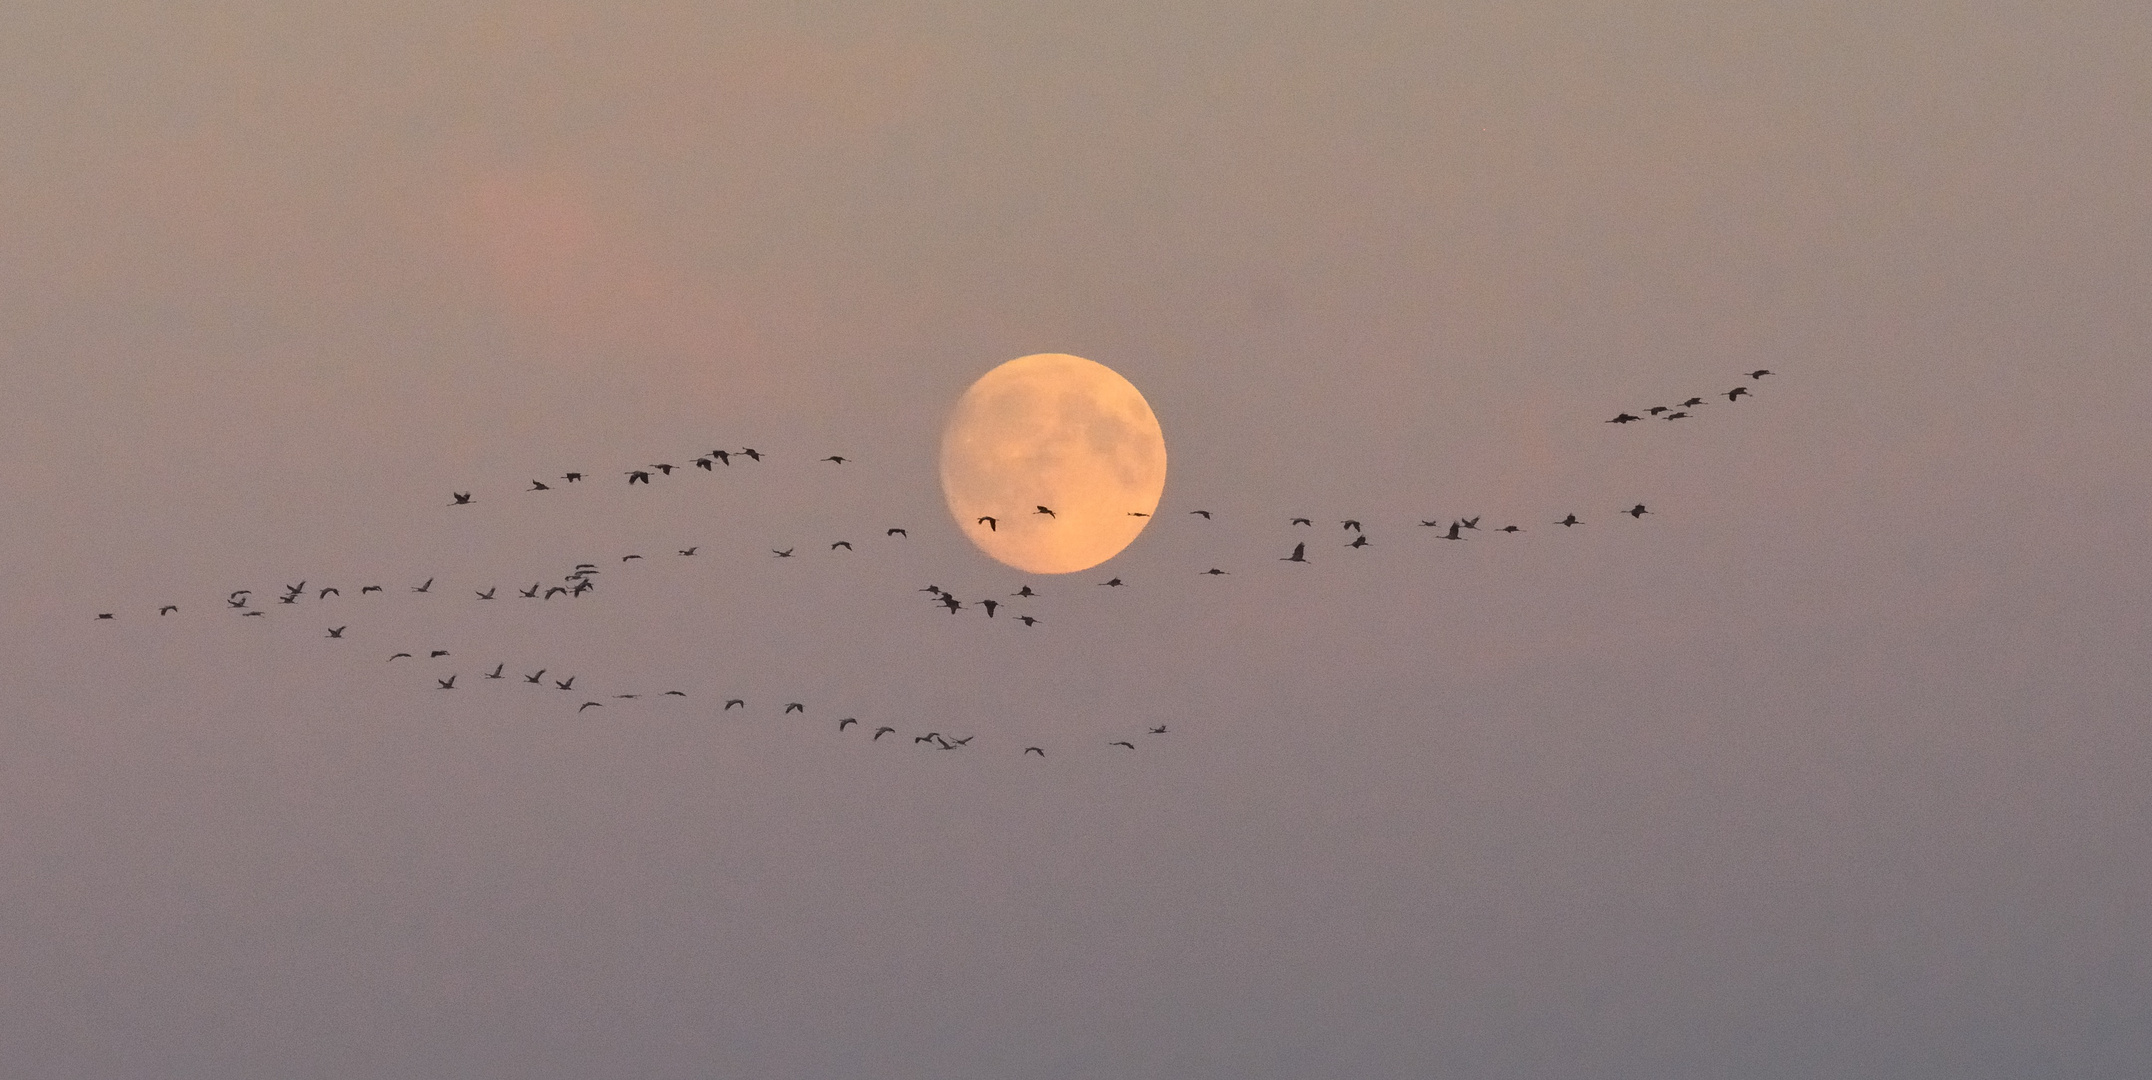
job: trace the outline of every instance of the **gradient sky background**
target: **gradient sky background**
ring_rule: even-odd
[[[2142,3],[1127,3],[15,2],[0,12],[0,817],[0,1042],[12,1077],[2117,1077],[2152,1072],[2152,562],[2152,452],[2152,15]],[[940,422],[965,385],[998,362],[1047,350],[1108,363],[1149,395],[1173,455],[1162,514],[1128,552],[1093,574],[1029,580],[983,559],[949,523],[934,477]],[[496,661],[691,699],[573,715],[568,695],[507,683],[443,694],[389,651],[444,646],[467,682]],[[1030,581],[1044,592],[1035,629],[928,608],[920,584],[986,596]],[[588,559],[607,564],[603,590],[570,606],[476,603]],[[771,461],[627,490],[620,470],[751,444]],[[1781,373],[1682,424],[1603,425],[1616,412],[1724,390],[1755,366]],[[838,717],[976,734],[963,754],[868,743]],[[346,595],[241,621],[220,598],[305,579]],[[1445,545],[1413,521],[1478,513],[1531,531]],[[580,468],[593,484],[526,497],[528,479]],[[1341,517],[1366,520],[1373,547],[1346,552]],[[1305,537],[1313,565],[1274,561]]]

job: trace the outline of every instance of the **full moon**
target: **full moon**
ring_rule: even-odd
[[[1163,493],[1167,458],[1161,427],[1143,395],[1127,380],[1103,364],[1067,354],[1035,354],[1006,362],[980,377],[957,402],[943,433],[940,466],[945,499],[960,528],[982,551],[1002,563],[1032,573],[1069,573],[1094,567],[1118,554],[1145,528]]]

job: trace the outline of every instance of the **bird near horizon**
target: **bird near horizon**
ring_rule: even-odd
[[[342,639],[344,631],[348,628],[348,625],[329,628],[328,627],[326,637],[330,639]]]
[[[453,500],[452,505],[469,505],[472,501],[472,492],[452,492]]]
[[[1290,555],[1281,558],[1280,561],[1290,561],[1304,563],[1308,561],[1305,557],[1305,542],[1296,544]]]

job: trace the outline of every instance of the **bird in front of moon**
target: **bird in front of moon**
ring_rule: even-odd
[[[1129,381],[1105,365],[1067,354],[1035,354],[1006,362],[980,377],[958,401],[944,429],[940,465],[945,499],[960,528],[983,552],[1003,563],[1028,572],[1062,574],[1088,569],[1116,556],[1141,533],[1164,492],[1167,458],[1161,427],[1143,395]]]

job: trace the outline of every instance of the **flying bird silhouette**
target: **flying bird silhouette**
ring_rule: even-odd
[[[440,689],[451,690],[455,688],[456,675],[452,675],[445,680],[437,679]]]
[[[425,593],[429,592],[435,579],[430,577],[426,582],[419,586],[412,587],[411,591],[415,593]]]
[[[728,711],[736,706],[744,709],[744,699],[728,699],[724,704],[721,711]]]
[[[671,471],[677,466],[669,463],[662,463],[660,464],[654,464],[650,467],[659,470],[661,474],[669,476]]]
[[[577,710],[579,714],[591,707],[603,707],[603,703],[596,701],[586,701]]]
[[[788,558],[793,557],[794,548],[782,549],[784,550],[771,549],[774,556],[781,558]]]
[[[1023,615],[1016,618],[1028,627],[1034,625],[1039,621],[1036,617],[1028,615]]]
[[[1341,522],[1341,528],[1358,532],[1362,531],[1361,521],[1352,519],[1346,519]]]
[[[832,543],[829,549],[834,550],[840,547],[849,550],[853,550],[852,545],[847,541],[840,540]]]
[[[451,655],[448,650],[432,650],[429,654],[429,658],[439,658]]]
[[[403,658],[413,658],[413,654],[406,652],[399,652],[391,656],[388,661],[393,662],[394,659]]]
[[[111,613],[100,613],[96,614],[96,620],[111,620],[115,619],[115,613]]]
[[[994,617],[995,609],[999,606],[1000,602],[992,599],[985,599],[978,601],[979,606],[983,607],[990,618]]]
[[[1102,586],[1107,587],[1121,587],[1124,583],[1119,577],[1115,577],[1106,582],[1098,583]]]
[[[685,549],[678,549],[678,555],[685,557],[691,557],[695,555],[699,549],[699,544]]]
[[[1763,377],[1774,374],[1770,369],[1758,369],[1749,373],[1749,377],[1753,380],[1759,380]]]
[[[1615,424],[1625,424],[1638,421],[1643,418],[1623,412],[1616,417],[1604,422]]]
[[[1647,410],[1649,415],[1657,416],[1670,410],[1669,406],[1656,406]]]
[[[1369,540],[1364,534],[1359,536],[1351,543],[1345,546],[1352,548],[1360,548],[1369,545]]]
[[[1045,505],[1037,505],[1034,513],[1037,515],[1042,514],[1051,517],[1057,517],[1054,511]]]
[[[1132,750],[1136,748],[1132,742],[1124,741],[1115,741],[1109,743],[1110,746],[1121,746]]]
[[[1692,397],[1680,403],[1682,408],[1693,408],[1705,403],[1705,399],[1700,397]]]
[[[738,452],[744,455],[755,461],[759,462],[762,456],[758,451],[752,448],[744,448]]]
[[[1638,519],[1650,512],[1646,508],[1645,504],[1639,503],[1630,509],[1622,512]]]
[[[324,587],[317,592],[317,600],[323,599],[332,594],[340,596],[340,590],[334,587]]]
[[[1723,395],[1731,402],[1749,393],[1748,388],[1744,386],[1737,386]]]
[[[634,470],[627,472],[629,486],[631,486],[639,482],[647,486],[650,482],[650,476],[649,472],[641,470]]]
[[[546,491],[551,490],[550,486],[538,480],[533,479],[530,491]]]
[[[1017,597],[1029,598],[1038,596],[1027,583],[1020,588],[1018,592],[1010,595]]]
[[[1029,746],[1024,749],[1023,754],[1030,754],[1035,753],[1043,758],[1046,752],[1041,748],[1036,746]]]
[[[472,492],[452,492],[454,501],[451,505],[467,505],[471,503],[472,499]]]
[[[525,681],[530,684],[540,684],[547,669],[540,669],[538,672],[524,677]]]
[[[1573,526],[1583,523],[1572,513],[1555,523],[1565,526]]]
[[[1304,554],[1305,542],[1296,545],[1291,554],[1285,557],[1281,557],[1280,561],[1291,561],[1303,563],[1308,561]]]
[[[908,532],[903,528],[892,527],[888,529],[884,535],[908,538]]]
[[[795,712],[799,712],[803,713],[804,707],[802,703],[797,702],[787,703],[782,712],[786,714]]]
[[[1312,527],[1312,520],[1306,517],[1295,517],[1290,519],[1289,524]]]
[[[1150,728],[1148,733],[1155,734],[1162,734],[1167,733],[1168,727],[1162,724]]]
[[[1225,576],[1228,572],[1214,567],[1201,573],[1206,576]]]
[[[883,735],[888,734],[895,733],[896,729],[888,726],[877,727],[870,741],[878,741]]]
[[[988,524],[990,531],[998,531],[998,519],[991,516],[982,516],[977,519],[977,523]]]
[[[497,591],[497,587],[475,593],[479,600],[493,600]]]
[[[1462,522],[1458,521],[1452,523],[1447,532],[1440,537],[1441,539],[1452,540],[1460,540],[1464,539],[1461,535]]]
[[[627,561],[644,559],[640,554],[629,554],[622,556],[621,562],[625,563]]]
[[[1212,513],[1207,510],[1196,509],[1188,512],[1193,515],[1198,515],[1208,520],[1212,518]]]
[[[1686,410],[1670,412],[1661,419],[1672,421],[1690,417],[1690,415]]]
[[[833,455],[820,460],[841,464],[845,463],[848,459],[839,455]]]
[[[582,472],[569,472],[562,475],[563,481],[571,483],[578,482],[584,478]]]
[[[345,626],[341,626],[327,629],[327,638],[334,639],[342,639],[343,631],[348,628],[348,624]]]
[[[177,605],[165,605],[159,608],[159,617],[172,613],[176,613],[179,609]]]
[[[558,689],[565,691],[572,690],[576,677],[571,675],[566,681],[555,680],[555,684]]]
[[[361,586],[361,595],[370,592],[385,592],[385,587],[378,585]]]
[[[858,723],[856,718],[847,717],[843,718],[838,721],[838,728],[841,733],[847,727]]]
[[[714,462],[712,458],[706,456],[694,459],[694,465],[699,468],[705,471],[712,471],[714,467]]]
[[[496,667],[491,673],[487,673],[483,676],[488,679],[500,679],[504,678],[505,663],[503,662]]]

